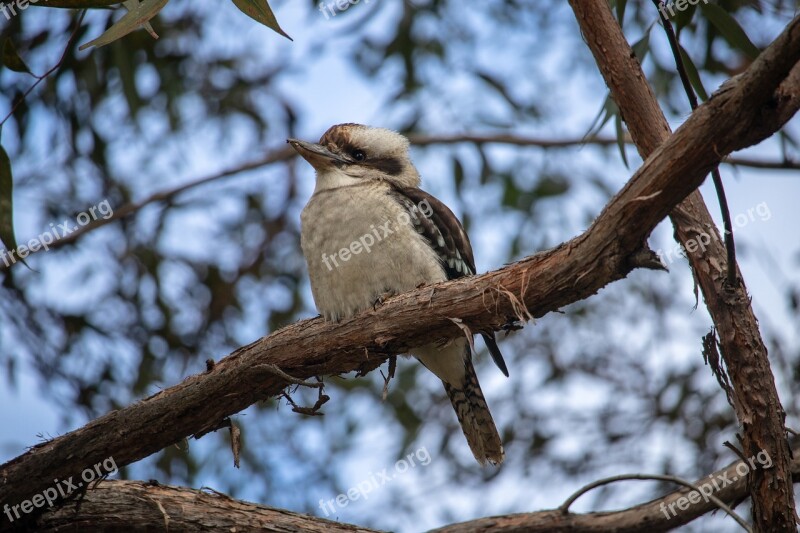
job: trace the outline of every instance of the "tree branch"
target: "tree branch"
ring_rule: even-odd
[[[89,490],[81,497],[52,512],[48,512],[38,518],[35,523],[24,524],[28,529],[43,533],[70,531],[178,531],[184,533],[218,531],[251,531],[280,533],[293,532],[328,533],[378,533],[374,530],[233,499],[219,492],[132,481],[105,480]]]
[[[677,240],[689,251],[687,255],[696,281],[700,286],[709,312],[720,335],[722,356],[728,369],[733,387],[737,416],[743,427],[743,447],[745,456],[754,456],[764,450],[776,464],[770,471],[758,471],[752,481],[753,518],[758,531],[796,531],[793,489],[789,473],[790,457],[785,427],[785,414],[779,399],[767,355],[743,280],[735,264],[737,285],[731,286],[724,277],[727,269],[726,251],[699,191],[695,191],[670,214]],[[669,126],[635,56],[605,0],[569,0],[585,39],[594,56],[643,158],[671,150],[680,135],[706,106],[699,107],[674,136],[670,136]],[[769,107],[783,100],[796,101],[800,98],[800,70],[796,53],[783,54],[800,42],[800,18],[795,18],[780,35],[741,76],[726,82],[716,94],[717,98],[729,95],[733,105],[730,118],[715,114],[720,123],[716,136],[712,130],[682,142],[707,142],[706,150],[718,151],[727,143],[719,133],[726,127],[735,127],[730,119],[747,106]],[[747,126],[762,133],[765,116],[756,114]],[[715,236],[702,250],[697,248],[697,238],[711,233]],[[776,93],[773,84],[783,79],[790,77]],[[713,166],[704,166],[702,172],[712,171]]]
[[[166,529],[185,532],[252,530],[275,532],[295,531],[371,533],[375,530],[232,499],[216,491],[199,490],[132,481],[114,481],[106,480],[89,489],[82,496],[40,516],[34,523],[24,523],[28,528],[44,533],[68,530],[96,530],[101,523],[105,530],[129,530],[158,531]],[[562,514],[561,509],[486,518],[446,526],[435,531],[439,533],[456,533],[482,531],[503,532],[517,531],[534,532],[591,532],[644,533],[664,531],[681,526],[716,509],[710,498],[688,498],[691,489],[678,490],[646,503],[625,510],[579,514]],[[743,467],[750,468],[746,463],[739,461],[692,483],[728,504],[735,505],[748,496],[746,477],[741,475]],[[800,474],[800,447],[796,447],[791,471],[796,480]],[[717,483],[719,490],[714,490],[713,483]]]
[[[703,497],[712,503],[718,508],[722,510],[743,527],[749,533],[753,532],[747,523],[718,497],[713,495],[714,487],[710,485],[708,489],[709,493],[705,494],[706,487],[672,475],[646,474],[620,474],[595,481],[581,488],[569,497],[558,509],[563,514],[567,514],[569,506],[573,503],[581,496],[598,487],[621,481],[637,480],[656,481],[666,481],[672,483],[681,485],[697,493],[698,503],[700,497]],[[669,510],[664,515],[670,520]]]
[[[490,531],[494,533],[526,532],[535,533],[654,533],[668,531],[689,523],[697,518],[717,509],[714,503],[701,497],[695,504],[686,496],[693,491],[688,488],[682,488],[662,497],[626,510],[564,515],[558,510],[490,517],[447,526],[434,530],[429,533],[461,533]],[[742,465],[750,466],[740,460],[718,471],[698,479],[692,484],[708,489],[715,481],[720,490],[715,490],[714,496],[734,507],[748,496],[747,477],[742,475]],[[800,478],[800,447],[794,446],[795,458],[790,466],[795,482]]]
[[[296,379],[358,371],[371,371],[393,354],[406,352],[411,347],[462,335],[450,318],[457,317],[473,329],[500,328],[512,318],[539,316],[594,294],[604,286],[627,275],[633,267],[629,258],[637,253],[654,227],[682,200],[700,185],[708,171],[729,153],[761,141],[784,124],[800,106],[800,96],[789,97],[778,86],[800,56],[800,19],[795,19],[786,31],[751,65],[748,71],[697,109],[680,129],[652,154],[620,192],[608,203],[587,232],[561,245],[487,274],[427,286],[391,298],[381,306],[339,323],[327,323],[319,318],[297,322],[236,351],[206,371],[126,408],[109,413],[72,432],[36,446],[0,467],[0,502],[20,501],[47,488],[54,478],[64,479],[78,474],[88,466],[113,456],[116,465],[127,465],[214,425],[257,401],[279,393],[289,384],[262,365],[276,365]],[[419,321],[420,309],[425,311],[426,321]],[[771,97],[760,95],[755,89],[768,92]]]

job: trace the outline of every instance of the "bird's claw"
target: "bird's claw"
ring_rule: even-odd
[[[376,310],[378,306],[382,305],[386,300],[392,296],[396,295],[396,291],[387,290],[381,294],[377,297],[373,304],[373,310]]]

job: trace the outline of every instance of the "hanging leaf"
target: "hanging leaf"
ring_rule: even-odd
[[[625,135],[625,130],[623,126],[622,118],[620,113],[615,114],[615,127],[617,144],[620,152],[621,157],[626,168],[630,168],[625,151],[625,146],[626,142]]]
[[[615,8],[617,16],[617,21],[622,28],[624,21],[625,11],[627,4],[627,0],[614,0],[612,3]]]
[[[233,0],[233,2],[239,10],[258,22],[268,27],[291,41],[293,40],[279,25],[275,16],[266,0]]]
[[[760,50],[754,45],[737,21],[721,7],[715,4],[700,4],[701,10],[704,15],[710,22],[720,33],[730,45],[746,54],[750,59],[754,59],[760,54]]]
[[[6,38],[3,43],[2,52],[2,64],[9,69],[16,72],[28,73],[31,74],[30,70],[18,53],[15,46],[10,38]]]
[[[461,189],[465,174],[463,166],[459,159],[454,157],[453,160],[453,173],[456,189],[460,191]]]
[[[13,219],[13,184],[10,159],[4,148],[0,145],[0,238],[8,251],[12,254],[11,259],[15,261],[12,253],[18,249],[14,234]],[[4,262],[8,261],[8,253],[3,253],[2,257]],[[24,259],[20,257],[22,263],[28,266]]]
[[[679,44],[679,50],[683,64],[690,82],[699,97],[702,101],[706,101],[708,97],[700,78],[699,72],[685,49]]]
[[[143,26],[156,38],[158,37],[153,31],[148,21],[155,17],[160,10],[167,4],[168,0],[145,0],[140,3],[136,0],[125,1],[123,5],[130,10],[122,18],[107,30],[99,37],[80,46],[78,50],[83,50],[91,46],[100,47],[115,41]]]
[[[643,36],[635,43],[631,47],[634,53],[640,64],[642,64],[649,50],[649,44],[650,34],[653,27],[654,23],[651,23],[648,27]]]
[[[600,110],[590,126],[589,129],[583,138],[585,139],[596,136],[599,133],[612,117],[619,115],[619,110],[610,93],[609,93]]]
[[[627,158],[625,151],[626,137],[621,115],[618,106],[609,93],[601,109],[598,113],[588,131],[584,136],[584,139],[597,135],[613,116],[615,120],[614,125],[615,125],[616,139],[622,159],[626,167],[629,168]]]

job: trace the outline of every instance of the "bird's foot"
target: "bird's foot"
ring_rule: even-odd
[[[387,290],[379,295],[376,299],[373,304],[373,310],[376,310],[378,306],[382,305],[387,299],[397,294],[397,292],[392,290]]]

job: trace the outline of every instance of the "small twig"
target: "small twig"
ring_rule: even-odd
[[[257,368],[264,369],[291,383],[301,386],[312,388],[320,388],[324,387],[324,383],[322,381],[312,382],[305,381],[294,377],[286,373],[274,364],[262,364],[257,366]]]
[[[41,76],[34,75],[37,79],[16,101],[7,115],[0,122],[0,128],[2,128],[3,124],[9,119],[25,99],[38,85],[40,83],[61,66],[80,28],[83,19],[86,13],[86,9],[83,9],[80,14],[76,25],[69,38],[66,46],[60,58],[56,64]]]
[[[301,414],[309,416],[322,416],[325,414],[318,411],[326,402],[330,400],[330,397],[322,393],[322,389],[319,389],[319,396],[313,407],[301,407],[296,404],[289,395],[288,393],[284,392],[281,394],[292,407],[292,411]]]
[[[593,482],[583,487],[570,496],[558,509],[563,514],[567,514],[570,505],[582,495],[597,487],[609,484],[617,481],[630,480],[651,480],[666,481],[678,484],[694,490],[701,494],[705,494],[698,486],[691,482],[678,477],[669,475],[645,474],[624,474],[601,479]],[[712,494],[708,496],[708,500],[712,502],[738,522],[747,532],[752,533],[750,526],[735,512],[717,497]]]
[[[724,441],[723,445],[735,453],[742,461],[746,463],[747,459],[742,451],[729,441]]]
[[[718,199],[724,226],[724,236],[727,254],[727,282],[730,287],[737,287],[735,247],[732,224],[727,201],[718,165],[712,171],[712,178]],[[661,8],[661,0],[652,0],[657,9],[676,63],[676,68],[693,112],[699,105],[694,91],[689,80],[680,52],[677,37],[672,25]]]

